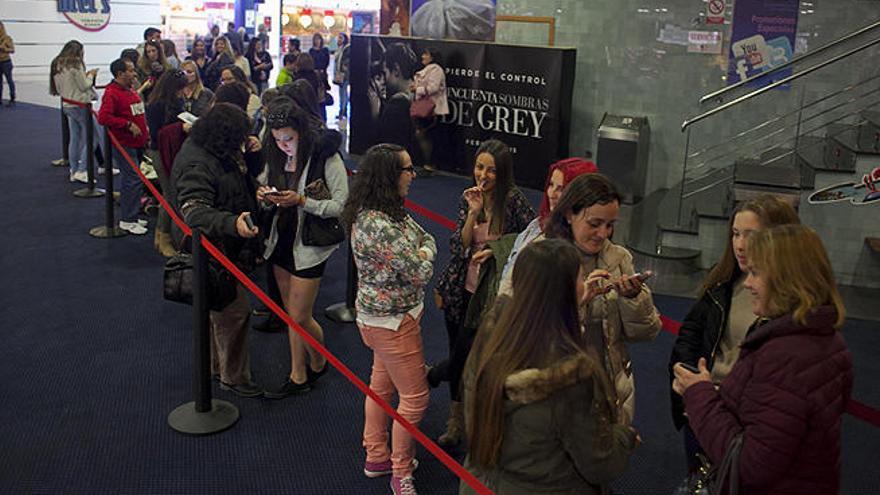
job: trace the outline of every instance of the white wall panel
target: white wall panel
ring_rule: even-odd
[[[49,64],[68,40],[75,39],[84,44],[86,62],[89,67],[100,68],[99,82],[109,79],[109,65],[125,47],[133,47],[141,42],[144,29],[151,26],[161,28],[159,0],[111,1],[111,15],[109,24],[101,31],[91,32],[79,28],[66,19],[62,13],[57,12],[57,2],[53,0],[2,0],[2,18],[7,31],[16,43],[16,52],[13,57],[17,75],[27,76],[48,74]]]

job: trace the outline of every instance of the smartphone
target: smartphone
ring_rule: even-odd
[[[275,190],[265,191],[264,195],[269,196],[281,196],[285,193],[282,191]]]
[[[651,270],[647,270],[643,272],[637,272],[632,276],[638,279],[640,280],[638,281],[644,282],[654,276],[654,272]]]
[[[679,362],[680,365],[687,370],[693,373],[698,374],[700,373],[700,370],[696,367],[687,363],[681,362]]]
[[[251,214],[249,214],[244,217],[244,219],[246,226],[251,230],[257,229],[256,228],[250,215]]]

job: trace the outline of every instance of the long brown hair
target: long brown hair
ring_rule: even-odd
[[[764,280],[767,292],[769,317],[777,317],[792,312],[795,322],[805,326],[807,316],[819,306],[830,305],[836,309],[837,317],[834,328],[841,329],[845,319],[845,308],[838,290],[829,258],[820,237],[813,229],[799,224],[781,225],[754,233],[749,239],[747,254],[750,269],[754,269]]]
[[[490,469],[497,464],[503,439],[504,417],[505,382],[508,376],[521,369],[546,367],[564,357],[577,353],[585,353],[578,315],[577,287],[582,259],[576,247],[568,241],[556,239],[535,242],[526,247],[517,258],[512,276],[513,299],[501,298],[496,304],[497,317],[490,315],[478,333],[471,356],[475,371],[473,395],[466,401],[467,427],[470,460],[479,466]]]
[[[50,94],[57,97],[59,93],[55,84],[54,77],[57,74],[65,67],[77,67],[76,62],[78,60],[79,68],[85,69],[83,58],[83,47],[82,43],[76,40],[71,40],[66,42],[59,54],[52,61],[50,65],[50,75],[49,82]]]
[[[709,274],[703,283],[700,293],[700,298],[709,290],[720,284],[724,284],[737,279],[742,275],[733,251],[732,240],[733,225],[736,215],[745,211],[753,212],[759,219],[762,229],[770,228],[781,224],[799,224],[800,220],[793,207],[786,202],[770,194],[764,194],[743,203],[736,209],[733,215],[731,215],[726,247],[722,257]]]
[[[495,164],[496,182],[492,192],[491,213],[491,223],[489,227],[489,232],[495,234],[503,233],[508,198],[515,188],[513,169],[513,158],[509,146],[497,139],[490,139],[482,143],[477,150],[474,157],[475,166],[477,157],[484,153],[491,155]],[[485,220],[482,211],[477,219],[481,222]]]
[[[145,74],[150,75],[152,72],[152,61],[150,61],[147,55],[147,47],[151,47],[157,50],[158,54],[158,61],[162,66],[164,71],[170,70],[171,66],[168,62],[164,53],[164,49],[161,43],[156,40],[145,41],[142,55],[138,61],[138,68]]]
[[[576,215],[585,209],[597,204],[603,205],[615,202],[620,203],[621,196],[616,187],[606,176],[598,173],[586,173],[578,176],[567,185],[555,208],[551,213],[544,227],[544,232],[547,238],[560,238],[573,241],[574,237],[571,225],[568,220],[569,214]]]

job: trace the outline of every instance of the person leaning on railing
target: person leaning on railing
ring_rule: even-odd
[[[716,388],[704,357],[698,360],[698,373],[691,373],[679,363],[675,364],[673,389],[683,397],[684,409],[697,440],[712,462],[720,465],[736,439],[741,440],[737,469],[730,473],[742,494],[757,495],[786,493],[835,495],[840,492],[841,438],[842,416],[851,396],[853,381],[852,357],[840,332],[845,320],[845,311],[824,246],[815,231],[803,225],[786,224],[751,233],[747,249],[747,274],[744,285],[752,296],[751,307],[760,320],[753,325],[742,343],[739,357],[729,375]]]
[[[217,244],[226,256],[247,272],[253,263],[255,247],[248,241],[257,235],[258,229],[249,227],[245,218],[258,210],[255,197],[256,191],[254,180],[247,172],[246,155],[250,160],[261,161],[260,142],[248,135],[252,124],[242,109],[230,104],[218,103],[194,124],[189,137],[174,160],[171,184],[176,193],[177,204],[186,224],[200,231]],[[242,397],[260,397],[264,391],[251,380],[247,339],[250,308],[247,291],[237,282],[237,298],[220,311],[210,311],[212,331],[212,371],[219,379],[221,389],[228,390]],[[251,153],[242,153],[243,148]]]

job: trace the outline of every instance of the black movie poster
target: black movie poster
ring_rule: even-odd
[[[484,139],[497,138],[507,143],[514,153],[516,183],[539,189],[543,188],[546,171],[551,162],[567,157],[576,49],[543,48],[456,41],[430,40],[381,36],[353,35],[352,40],[351,77],[351,154],[361,154],[372,145],[382,141],[404,143],[417,165],[429,160],[440,169],[470,175],[476,149]],[[388,65],[399,67],[399,60],[418,60],[425,48],[436,49],[441,56],[446,78],[450,114],[438,119],[430,131],[433,144],[431,157],[425,157],[414,135],[416,126],[409,118],[409,80],[398,71],[388,71]]]

